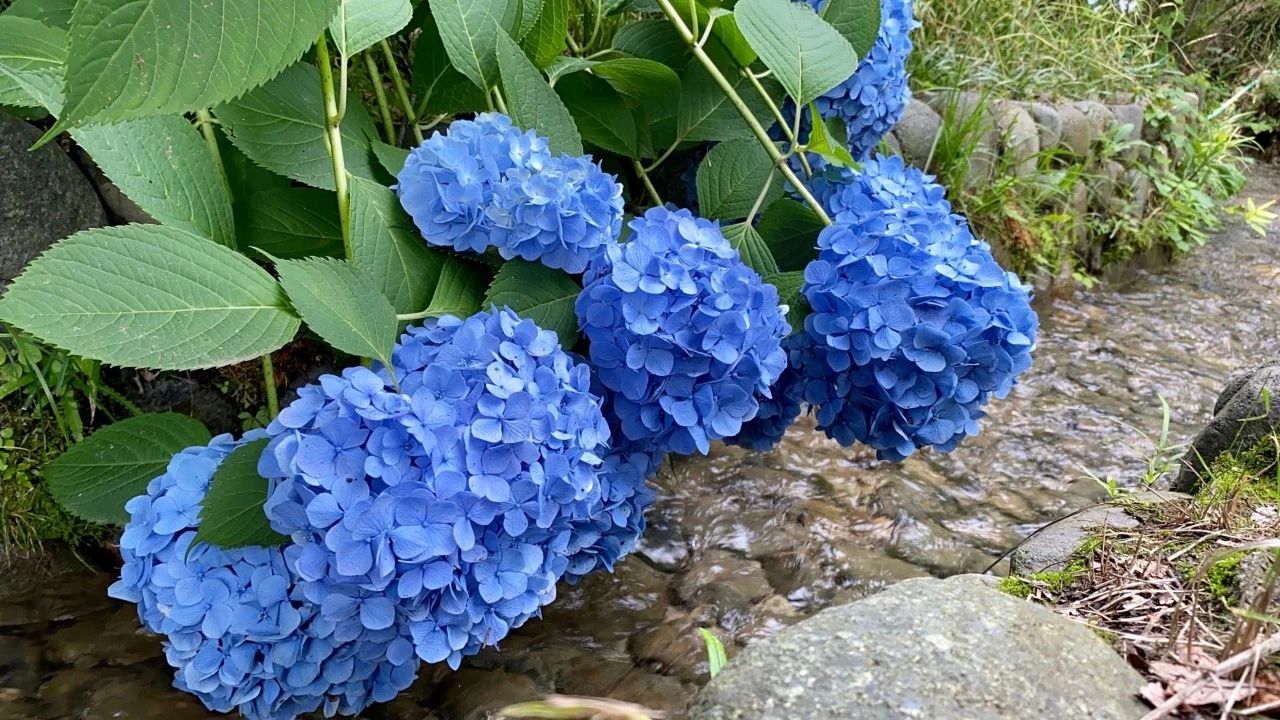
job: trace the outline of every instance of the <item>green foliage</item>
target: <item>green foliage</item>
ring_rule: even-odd
[[[77,143],[88,152],[105,175],[146,212],[165,225],[190,232],[231,248],[237,247],[231,199],[228,188],[196,128],[179,115],[142,118],[109,125],[99,125],[77,129],[71,134]]]
[[[504,264],[497,274],[486,295],[483,304],[511,308],[521,317],[535,321],[539,327],[556,332],[563,346],[571,349],[577,342],[578,324],[573,305],[582,289],[581,285],[566,273],[540,264],[514,260]]]
[[[858,57],[848,40],[807,6],[787,0],[739,0],[733,14],[743,35],[765,64],[798,104],[806,104],[850,77],[856,68]]]
[[[720,143],[710,151],[699,166],[697,173],[697,186],[700,212],[705,218],[731,220],[743,218],[781,198],[783,194],[782,177],[776,170],[773,162],[759,142],[751,138],[739,138]]]
[[[298,59],[332,19],[338,0],[211,0],[199,4],[184,0],[153,0],[143,3],[126,0],[87,0],[77,4],[71,18],[65,85],[66,109],[58,124],[66,127],[193,110],[229,100],[268,81]]]
[[[341,256],[343,251],[341,229],[335,194],[320,189],[299,187],[285,187],[246,193],[237,202],[237,223],[240,233],[240,244],[244,249],[260,250],[270,255],[283,258],[296,258],[314,256]],[[353,188],[356,184],[371,181],[353,180]]]
[[[226,548],[253,546],[273,546],[283,544],[288,538],[272,530],[262,509],[268,494],[268,482],[257,473],[257,464],[269,440],[263,438],[243,444],[230,453],[219,465],[210,483],[209,490],[203,502],[199,527],[191,545],[202,542]]]
[[[246,257],[206,239],[166,226],[133,225],[84,231],[59,242],[32,263],[0,299],[0,316],[39,338],[77,354],[118,365],[167,369],[194,369],[240,362],[279,348],[293,337],[299,324],[274,279]]]
[[[305,184],[329,190],[336,189],[332,166],[325,139],[324,114],[316,110],[323,107],[320,76],[315,67],[305,62],[292,66],[262,87],[216,109],[216,114],[235,146],[255,163],[266,169]],[[350,109],[340,127],[347,172],[362,178],[376,180],[369,138],[376,137],[376,129],[368,115],[358,103],[348,100]]]
[[[432,298],[440,279],[444,258],[424,244],[392,191],[375,182],[353,177],[351,184],[351,207],[352,245],[350,261],[368,274],[398,313],[408,313],[423,309]]]
[[[15,15],[12,9],[0,16],[0,105],[37,108],[47,106],[61,96],[62,61],[66,51],[66,35],[64,31],[43,25],[37,20]]]
[[[703,628],[699,628],[699,633],[706,647],[709,666],[709,673],[712,678],[716,677],[728,662],[726,652],[723,644],[718,637],[709,631]]]
[[[520,127],[535,130],[547,137],[553,153],[582,154],[582,138],[572,116],[556,92],[546,83],[538,70],[514,41],[504,33],[496,40],[498,64],[500,68],[502,87],[510,102],[509,109],[512,121]]]
[[[405,27],[411,21],[412,11],[410,0],[339,0],[338,15],[332,21],[329,31],[340,54],[350,56],[365,50]]]
[[[280,283],[295,308],[309,328],[335,349],[355,356],[376,358],[389,368],[391,350],[396,340],[397,322],[395,310],[373,281],[353,263],[327,258],[312,258],[299,260],[278,260],[276,266]]]
[[[63,508],[88,521],[123,525],[129,518],[123,507],[129,499],[144,493],[150,480],[163,473],[173,455],[188,447],[206,444],[212,436],[198,421],[182,415],[164,413],[141,415],[104,427],[70,448],[44,468],[48,487]]]

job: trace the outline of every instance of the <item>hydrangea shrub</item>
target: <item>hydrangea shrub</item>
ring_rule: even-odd
[[[707,454],[718,439],[762,451],[778,444],[800,412],[814,412],[822,430],[842,443],[864,442],[895,461],[925,446],[947,450],[976,429],[988,400],[1005,395],[1028,364],[1037,326],[1023,284],[1000,268],[932,181],[897,160],[868,157],[908,100],[905,66],[914,21],[908,0],[738,0],[730,10],[708,0],[609,3],[577,19],[570,0],[528,0],[478,27],[458,3],[379,3],[334,17],[332,0],[289,0],[197,23],[139,24],[105,0],[79,0],[74,14],[0,14],[0,104],[57,117],[43,143],[66,130],[157,224],[93,229],[62,240],[30,265],[0,296],[0,320],[73,353],[119,366],[188,371],[261,359],[269,426],[235,439],[165,415],[142,414],[97,431],[45,470],[55,496],[84,519],[123,524],[121,576],[111,595],[137,604],[142,626],[162,637],[177,685],[217,711],[237,711],[254,720],[288,720],[306,712],[352,715],[407,688],[422,663],[459,664],[538,615],[563,583],[613,568],[637,544],[656,493],[648,482],[669,455]],[[348,368],[303,387],[281,409],[271,354],[292,341],[304,323]],[[806,133],[760,122],[811,106],[823,120]],[[371,93],[349,93],[350,63],[361,53]],[[697,214],[670,203],[694,204],[681,168],[696,168]],[[774,42],[777,27],[793,28],[807,47]],[[50,51],[32,63],[27,38]],[[106,66],[83,48],[110,48]]]

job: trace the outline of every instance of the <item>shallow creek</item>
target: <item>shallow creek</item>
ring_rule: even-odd
[[[1131,486],[1141,480],[1153,448],[1143,434],[1159,434],[1162,396],[1172,408],[1171,442],[1184,442],[1206,418],[1229,373],[1275,356],[1280,346],[1280,228],[1263,238],[1233,228],[1193,256],[1120,289],[1085,292],[1059,302],[1044,323],[1034,368],[1010,398],[994,405],[983,432],[950,455],[922,454],[898,466],[878,462],[863,450],[845,450],[823,439],[803,420],[777,451],[767,456],[718,447],[711,457],[669,465],[658,479],[661,498],[649,515],[651,528],[641,551],[621,564],[616,574],[593,577],[576,588],[564,587],[543,618],[514,633],[501,648],[470,659],[459,673],[425,667],[412,691],[367,713],[368,718],[481,718],[492,708],[551,692],[608,696],[678,713],[707,676],[704,652],[695,628],[711,628],[733,651],[828,605],[854,600],[904,577],[981,571],[1040,524],[1100,499],[1105,491],[1090,475]],[[71,718],[82,720],[212,717],[193,699],[173,691],[158,639],[140,634],[131,608],[107,599],[103,591],[112,578],[71,561],[63,574],[0,595],[0,720]],[[1262,202],[1280,193],[1280,174],[1263,168],[1248,190]]]

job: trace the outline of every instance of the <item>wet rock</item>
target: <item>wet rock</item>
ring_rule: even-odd
[[[761,600],[773,592],[760,563],[752,560],[743,559],[723,550],[711,550],[699,555],[681,578],[676,588],[679,596],[689,604],[710,604],[722,608],[743,608]]]
[[[716,611],[709,607],[699,607],[688,613],[669,607],[665,621],[656,627],[647,628],[631,636],[627,648],[638,662],[652,665],[656,671],[690,682],[707,678],[706,649],[697,629],[704,628],[712,632],[728,645],[732,640],[724,631],[716,627]]]
[[[33,642],[20,637],[0,635],[0,691],[10,691],[14,701],[20,698],[34,696],[40,685],[40,653],[38,648]]]
[[[1115,119],[1107,105],[1093,101],[1083,101],[1074,103],[1074,107],[1082,113],[1088,121],[1090,133],[1094,139],[1101,138],[1109,132],[1115,124]]]
[[[1273,361],[1260,367],[1233,376],[1215,404],[1213,417],[1191,442],[1189,449],[1183,457],[1183,466],[1174,484],[1175,489],[1185,492],[1194,492],[1199,488],[1209,466],[1224,452],[1252,448],[1267,434],[1280,427],[1280,362]]]
[[[523,675],[513,674],[501,670],[487,671],[469,668],[464,668],[447,677],[442,683],[442,706],[448,716],[457,720],[484,720],[497,717],[497,711],[510,704],[538,699],[542,694],[531,679]]]
[[[147,382],[129,394],[144,412],[174,412],[191,416],[200,421],[213,433],[237,433],[242,429],[238,410],[234,404],[215,389],[193,378],[165,374]]]
[[[85,696],[83,706],[75,716],[81,720],[170,720],[177,718],[196,720],[216,720],[226,716],[208,711],[194,695],[171,688],[171,677],[166,668],[148,667],[143,673],[133,670],[98,679]]]
[[[0,602],[0,628],[26,628],[60,621],[73,620],[102,610],[116,604],[106,594],[107,586],[115,579],[107,574],[86,572],[72,573],[68,572],[46,579],[22,591],[8,594]]]
[[[1094,125],[1082,111],[1072,104],[1058,105],[1055,109],[1061,121],[1061,131],[1059,147],[1076,158],[1083,158],[1087,156],[1092,145],[1097,136],[1094,130]]]
[[[660,513],[655,510],[649,514],[648,526],[637,544],[636,553],[654,567],[667,572],[674,572],[688,555],[688,545],[674,517],[666,513]]]
[[[1136,142],[1142,138],[1143,131],[1145,124],[1145,104],[1124,104],[1108,106],[1117,127],[1121,133],[1118,139],[1122,141]],[[1121,153],[1120,158],[1125,164],[1130,164],[1137,160],[1139,147],[1135,144]]]
[[[1125,179],[1128,184],[1130,201],[1129,208],[1130,215],[1135,219],[1142,219],[1146,214],[1150,201],[1153,188],[1150,178],[1139,170],[1133,169],[1125,172]]]
[[[85,617],[79,622],[59,630],[49,637],[45,652],[50,662],[83,668],[101,664],[128,666],[164,655],[160,638],[144,632],[140,626],[135,608],[132,604],[119,607],[115,612],[104,612]]]
[[[942,126],[942,118],[936,111],[923,101],[913,98],[905,109],[902,117],[893,131],[898,140],[903,158],[909,163],[921,168],[925,168],[932,154],[937,138]]]
[[[35,703],[23,700],[18,697],[7,694],[5,690],[0,689],[0,720],[36,720],[39,716],[39,708]]]
[[[50,143],[34,153],[27,150],[42,134],[40,130],[0,110],[0,286],[12,279],[36,256],[56,241],[81,230],[104,225],[106,217],[97,195],[83,174],[56,143]]]
[[[614,573],[599,572],[589,575],[575,587],[561,586],[556,600],[544,610],[542,623],[532,630],[540,633],[543,626],[556,628],[557,632],[569,630],[587,631],[597,638],[614,636],[621,640],[630,628],[655,625],[661,622],[669,605],[668,594],[669,575],[658,570],[633,557],[618,564]]]
[[[998,102],[993,104],[996,121],[996,126],[1000,136],[999,148],[1004,160],[1015,177],[1025,178],[1034,175],[1037,169],[1037,156],[1040,150],[1040,135],[1037,125],[1028,112],[1016,103],[1006,102]]]
[[[1043,572],[1061,571],[1071,564],[1074,556],[1090,536],[1097,534],[1101,527],[1130,528],[1137,527],[1139,523],[1120,506],[1105,504],[1090,508],[1050,524],[1018,546],[1011,554],[1011,568],[1014,575],[1028,576]]]
[[[774,636],[746,647],[697,697],[688,715],[692,720],[884,720],[916,717],[934,720],[968,719],[1111,720],[1141,717],[1146,711],[1135,695],[1144,682],[1125,662],[1086,628],[1040,607],[986,588],[964,583],[923,579],[906,581],[863,601],[825,611]]]
[[[1036,126],[1039,137],[1040,148],[1048,149],[1057,147],[1062,140],[1063,126],[1062,116],[1053,106],[1042,103],[1029,102],[1023,104],[1024,109],[1029,113]]]
[[[647,708],[664,712],[670,717],[680,717],[695,693],[674,677],[636,671],[625,676],[606,694],[609,698],[637,704]]]

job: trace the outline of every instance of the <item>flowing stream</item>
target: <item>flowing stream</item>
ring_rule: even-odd
[[[1041,524],[1104,497],[1101,478],[1132,488],[1145,477],[1162,421],[1161,397],[1171,406],[1170,443],[1184,443],[1207,417],[1229,374],[1275,356],[1280,345],[1280,227],[1263,237],[1233,227],[1188,259],[1138,279],[1126,288],[1082,292],[1058,303],[1044,322],[1034,367],[1009,399],[995,404],[981,434],[950,455],[923,453],[898,466],[879,462],[863,450],[845,450],[827,441],[802,420],[776,452],[765,455],[718,447],[710,458],[677,462],[658,477],[660,495],[642,551],[621,563],[615,574],[592,577],[578,587],[564,587],[543,618],[513,633],[501,648],[470,659],[460,672],[424,667],[419,682],[399,699],[366,712],[368,718],[482,718],[493,708],[552,692],[613,697],[678,714],[708,674],[699,628],[710,628],[733,651],[831,604],[852,601],[904,577],[979,572]],[[140,634],[132,608],[104,598],[110,577],[72,562],[53,579],[0,583],[0,720],[65,718],[78,720],[211,718],[193,699],[173,691],[158,639]],[[1260,167],[1247,192],[1262,202],[1280,195],[1280,172]]]

